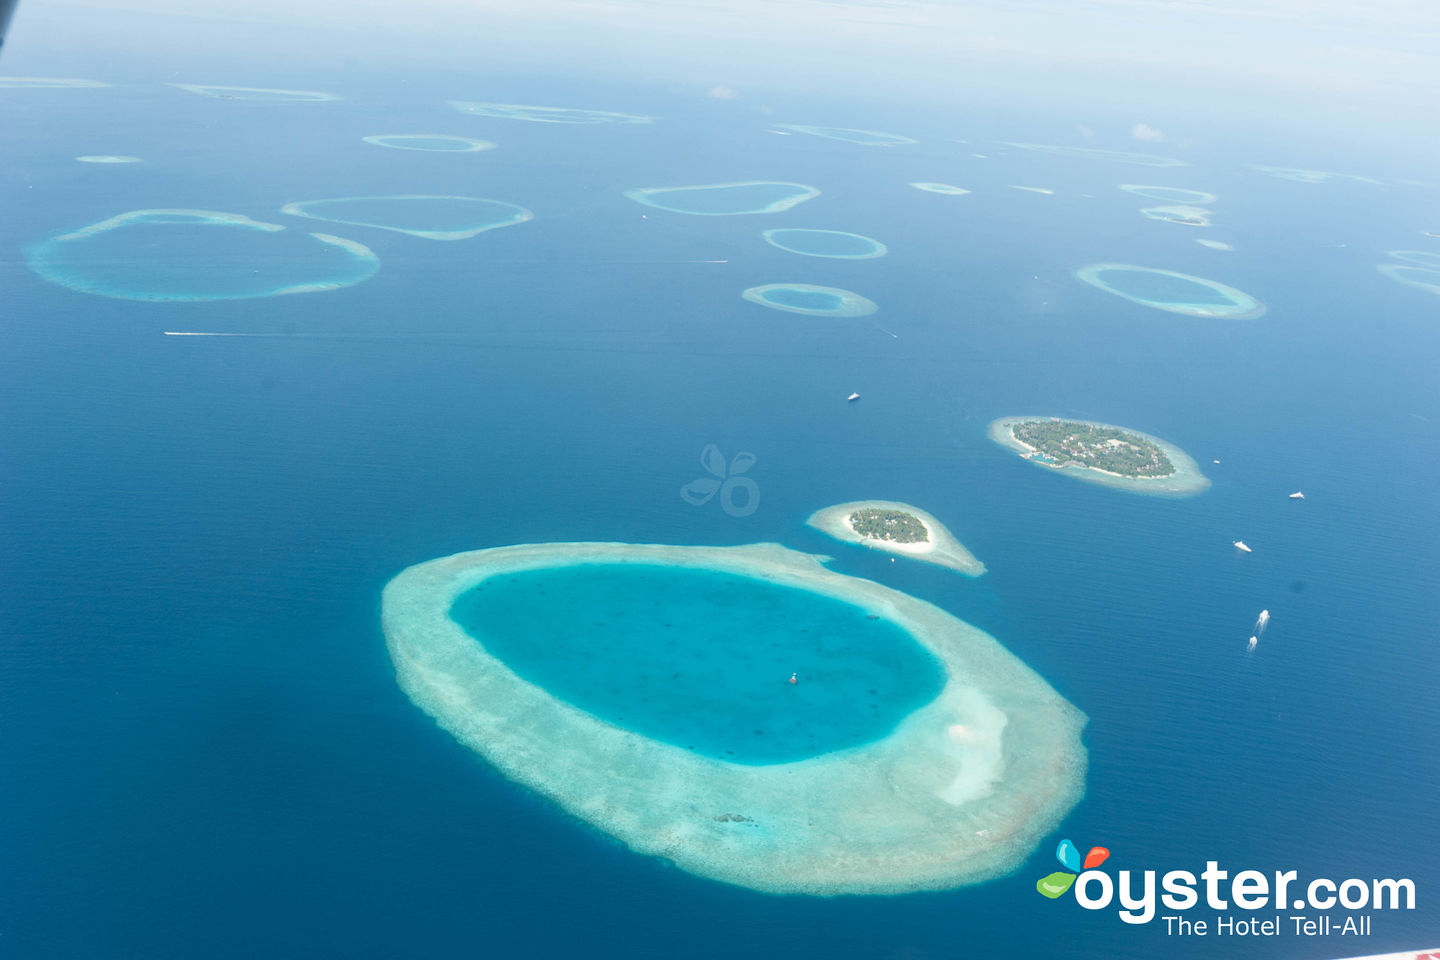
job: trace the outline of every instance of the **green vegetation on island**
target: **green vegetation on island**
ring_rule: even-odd
[[[849,522],[854,532],[865,538],[902,543],[922,543],[930,541],[925,524],[913,515],[902,511],[870,508],[864,508],[850,514]]]
[[[1145,437],[1113,427],[1080,422],[1048,419],[1017,422],[1012,427],[1013,437],[1036,450],[1027,457],[1050,466],[1080,466],[1101,470],[1129,478],[1158,478],[1171,476],[1177,471],[1163,450]]]

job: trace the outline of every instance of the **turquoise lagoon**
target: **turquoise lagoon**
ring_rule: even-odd
[[[1264,304],[1242,291],[1218,282],[1173,271],[1125,264],[1110,263],[1087,266],[1076,271],[1076,276],[1086,283],[1135,303],[1189,316],[1223,319],[1241,319],[1261,316],[1265,311]]]
[[[25,251],[27,265],[44,279],[79,292],[137,301],[207,301],[252,298],[335,290],[373,277],[381,263],[371,250],[360,243],[328,234],[305,232],[231,213],[183,209],[151,209],[127,212],[29,245]]]
[[[457,240],[470,238],[480,233],[528,221],[534,216],[528,209],[508,202],[463,196],[397,195],[387,196],[340,198],[291,202],[281,209],[286,214],[337,223],[378,228],[432,240]]]
[[[373,145],[395,149],[430,152],[478,152],[492,149],[496,146],[493,142],[446,134],[395,134],[391,135],[377,135],[362,137],[363,141]]]
[[[842,231],[818,229],[792,228],[777,228],[764,231],[762,235],[769,244],[785,251],[809,256],[840,259],[871,259],[883,256],[887,253],[887,245],[866,236]]]
[[[705,756],[747,764],[783,763],[858,745],[884,736],[906,715],[936,697],[943,685],[943,673],[935,659],[898,625],[841,600],[728,572],[653,564],[594,563],[506,574],[487,579],[454,602],[450,617],[519,676],[572,705],[609,722]]]
[[[879,308],[875,303],[855,292],[843,289],[802,283],[775,283],[748,288],[742,292],[742,297],[748,301],[779,310],[809,316],[843,318],[865,316],[873,313]]]
[[[644,205],[671,212],[707,216],[763,214],[783,212],[820,194],[818,189],[804,184],[776,181],[744,181],[728,183],[674,187],[639,188],[625,191],[625,196]]]

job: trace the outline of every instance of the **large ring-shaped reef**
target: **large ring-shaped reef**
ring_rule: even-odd
[[[1016,453],[1034,465],[1075,478],[1132,493],[1169,497],[1189,497],[1205,491],[1212,483],[1201,472],[1195,460],[1178,447],[1156,437],[1127,428],[1097,422],[1066,420],[1055,417],[1002,417],[989,424],[988,435],[992,441]]]
[[[776,129],[869,146],[893,146],[917,143],[914,139],[901,135],[861,129],[808,125],[784,124],[773,124]]]
[[[378,146],[402,150],[430,152],[480,152],[495,148],[496,144],[488,141],[447,134],[392,134],[367,136],[362,138],[363,142]]]
[[[1440,293],[1440,270],[1431,269],[1424,267],[1401,263],[1377,264],[1377,269],[1385,276],[1402,284],[1435,293]]]
[[[802,283],[774,283],[752,287],[742,291],[742,297],[747,301],[782,311],[815,317],[850,318],[870,315],[879,308],[875,303],[862,295],[845,289]]]
[[[381,264],[372,250],[357,242],[323,233],[308,233],[230,213],[185,209],[152,209],[127,212],[29,245],[24,252],[28,267],[46,280],[83,293],[136,301],[211,301],[330,291],[356,284],[374,275]]]
[[[762,235],[766,242],[779,249],[807,256],[840,259],[874,259],[885,255],[888,249],[885,244],[866,236],[842,231],[800,228],[777,228],[764,231]]]
[[[625,196],[638,203],[670,212],[706,216],[768,214],[783,212],[820,194],[817,188],[802,184],[777,181],[743,181],[727,183],[673,187],[638,188],[625,191]]]
[[[1391,250],[1386,254],[1395,259],[1411,264],[1434,269],[1440,269],[1440,252],[1409,250]]]
[[[427,239],[447,241],[466,239],[487,231],[523,223],[533,218],[532,212],[523,207],[503,201],[462,196],[394,195],[387,196],[340,198],[291,202],[282,208],[282,213],[330,222],[378,228]]]
[[[659,857],[701,877],[775,894],[889,894],[946,889],[999,877],[1018,868],[1082,797],[1087,758],[1080,738],[1086,717],[994,638],[924,601],[873,582],[829,571],[819,558],[769,543],[738,547],[691,547],[613,543],[549,543],[479,550],[421,563],[400,573],[384,588],[381,613],[386,641],[402,690],[439,725],[505,775],[641,854]]]
[[[912,182],[908,185],[921,191],[950,196],[957,196],[969,194],[973,191],[966,188],[939,182]]]
[[[206,97],[229,100],[246,100],[280,102],[316,102],[340,100],[339,96],[327,92],[285,89],[183,84],[176,83],[171,86]]]
[[[1173,271],[1125,264],[1106,263],[1087,266],[1076,271],[1076,276],[1086,283],[1135,303],[1174,313],[1197,317],[1220,319],[1247,319],[1262,316],[1266,308],[1259,300],[1237,289],[1218,282]]]
[[[1190,205],[1166,205],[1141,209],[1140,213],[1148,218],[1189,226],[1211,226],[1210,211],[1204,208]]]
[[[446,101],[449,105],[463,113],[491,118],[546,123],[571,124],[649,124],[655,122],[653,117],[600,110],[482,102]]]

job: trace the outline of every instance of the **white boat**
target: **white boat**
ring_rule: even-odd
[[[852,402],[856,401],[861,398],[859,392],[854,392],[847,397],[847,402]]]
[[[1301,500],[1305,499],[1303,492],[1298,491],[1288,495],[1288,498],[1294,500]]]
[[[1218,459],[1213,459],[1211,463],[1218,465],[1222,462]]]
[[[1253,552],[1251,548],[1242,541],[1238,540],[1233,542],[1233,546],[1242,552],[1249,553]]]

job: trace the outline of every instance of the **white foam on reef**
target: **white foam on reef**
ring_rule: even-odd
[[[933,182],[910,182],[909,186],[922,191],[945,195],[957,196],[972,193],[969,189],[943,183]]]
[[[1388,256],[1407,263],[1434,269],[1440,269],[1440,252],[1408,250],[1393,250],[1386,252]]]
[[[363,142],[378,146],[394,149],[425,152],[454,153],[463,153],[487,151],[495,148],[497,144],[488,141],[447,134],[395,134],[391,135],[374,135],[361,138]],[[424,141],[442,141],[455,144],[455,147],[436,147],[423,145]]]
[[[994,638],[923,601],[873,582],[834,573],[817,557],[769,543],[727,548],[608,543],[553,543],[512,546],[464,553],[411,566],[388,583],[382,595],[382,624],[399,684],[416,705],[507,777],[535,791],[638,853],[663,858],[696,875],[773,894],[893,894],[958,887],[1005,875],[1019,867],[1083,796],[1087,756],[1079,737],[1087,718]],[[731,573],[855,604],[904,628],[939,661],[947,677],[941,694],[903,719],[889,735],[870,743],[793,762],[755,766],[706,757],[608,723],[523,680],[449,617],[456,599],[489,577],[585,563],[658,564]]]
[[[487,231],[526,222],[533,218],[533,213],[524,207],[502,201],[471,197],[438,195],[392,195],[394,196],[353,197],[291,202],[282,207],[281,213],[330,222],[371,227],[397,232],[426,239],[448,241],[466,239]],[[469,204],[483,204],[488,211],[500,211],[499,217],[468,226],[450,229],[429,229],[406,227],[369,220],[353,219],[316,212],[313,208],[351,203],[393,202],[400,206],[411,201],[438,201],[452,201],[458,205]]]
[[[1435,293],[1440,293],[1440,270],[1436,270],[1402,263],[1403,264],[1377,264],[1377,270],[1387,277],[1405,285]]]
[[[775,283],[748,288],[740,294],[745,300],[778,310],[809,316],[837,318],[850,318],[870,315],[879,309],[874,302],[855,292],[839,288],[800,283]],[[776,302],[766,297],[767,293],[784,290],[805,293],[828,294],[834,298],[834,306],[822,308],[813,308]]]
[[[1075,275],[1086,283],[1135,303],[1189,316],[1219,319],[1248,319],[1264,315],[1266,308],[1260,301],[1242,291],[1218,282],[1173,271],[1125,264],[1104,263],[1091,265],[1077,270]],[[1155,300],[1132,294],[1116,288],[1102,279],[1103,275],[1113,273],[1145,273],[1165,276],[1194,283],[1219,294],[1229,300],[1228,304],[1199,303]]]
[[[1185,188],[1152,185],[1120,184],[1119,189],[1139,196],[1171,203],[1189,205],[1206,205],[1214,203],[1217,199],[1216,194]]]
[[[183,84],[175,83],[171,86],[206,97],[231,100],[247,100],[281,102],[310,102],[333,101],[341,99],[338,95],[316,91],[228,86]]]
[[[75,158],[79,162],[98,164],[130,164],[143,162],[141,157],[122,155],[82,155]]]
[[[1236,248],[1231,244],[1226,242],[1203,238],[1197,238],[1195,242],[1208,248],[1225,251],[1232,251]]]
[[[649,124],[655,121],[653,117],[599,110],[482,102],[456,101],[445,101],[452,107],[466,114],[493,118],[546,123],[579,124]]]
[[[986,572],[986,566],[964,547],[942,523],[932,515],[914,506],[899,502],[871,500],[843,503],[816,511],[805,521],[808,525],[842,541],[920,560],[949,568],[971,577],[979,577]],[[907,543],[878,539],[857,533],[851,522],[851,516],[858,511],[868,509],[903,512],[917,519],[925,528],[928,541]]]
[[[0,89],[65,89],[102,88],[112,86],[106,82],[76,78],[58,78],[5,76],[0,78]]]
[[[802,255],[834,259],[874,259],[885,255],[888,251],[887,246],[879,241],[862,235],[842,231],[802,228],[777,228],[763,231],[762,236],[767,243],[779,249]],[[791,245],[798,240],[803,242],[806,236],[844,237],[860,241],[870,246],[865,252],[855,253],[826,253],[807,250]]]
[[[1076,158],[1108,160],[1139,165],[1158,167],[1177,167],[1190,165],[1186,161],[1151,154],[1108,150],[1094,148],[1000,141],[1006,146],[1033,152]]]
[[[1142,209],[1140,213],[1148,218],[1189,226],[1211,226],[1210,211],[1200,207],[1185,205],[1169,205]]]
[[[1027,422],[1049,421],[1056,418],[1041,416],[1001,417],[991,422],[986,433],[992,441],[1020,455],[1035,466],[1089,482],[1133,493],[1176,498],[1194,496],[1209,488],[1211,481],[1204,476],[1195,460],[1178,447],[1161,439],[1131,428],[1096,422],[1072,420],[1065,418],[1067,422],[1082,423],[1119,430],[1138,436],[1160,448],[1171,462],[1175,472],[1165,477],[1127,477],[1079,464],[1065,465],[1045,463],[1030,456],[1037,450],[1014,435],[1014,427]]]
[[[65,264],[70,258],[63,255],[65,245],[85,240],[110,231],[132,226],[163,224],[245,229],[263,233],[276,233],[286,230],[285,226],[256,220],[240,214],[192,209],[157,208],[126,212],[27,246],[25,250],[26,265],[47,281],[80,292],[126,300],[150,302],[204,302],[234,299],[245,299],[335,290],[367,280],[379,270],[380,261],[370,248],[358,242],[320,233],[307,234],[317,242],[344,250],[360,268],[354,276],[339,280],[296,283],[261,291],[237,293],[208,293],[202,290],[183,291],[169,290],[146,291],[117,289],[70,274],[54,266],[51,255],[59,248],[63,254],[58,261]]]
[[[783,212],[820,194],[820,190],[809,185],[779,181],[741,181],[724,183],[674,187],[638,188],[624,191],[625,197],[644,205],[667,211],[692,215],[714,216],[763,214]],[[691,192],[737,190],[760,186],[773,186],[789,188],[789,196],[783,196],[760,208],[723,211],[688,209],[675,205],[683,200],[683,195]]]
[[[1055,191],[1049,188],[1019,185],[1011,185],[1010,188],[1019,191],[1035,193],[1043,195],[1053,195]]]
[[[863,129],[791,124],[773,124],[776,129],[869,146],[892,146],[918,143],[914,139],[901,135]]]

